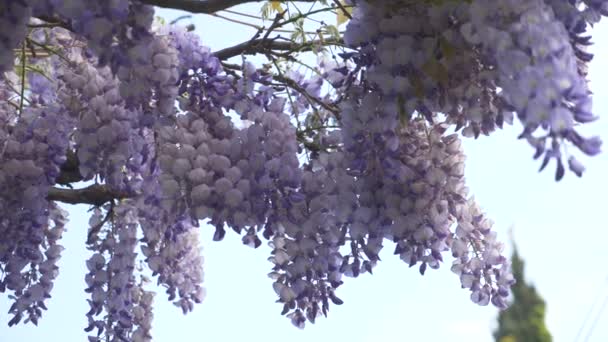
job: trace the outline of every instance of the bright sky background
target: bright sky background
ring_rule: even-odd
[[[236,235],[229,232],[224,243],[212,242],[213,229],[204,226],[201,230],[204,247],[207,299],[187,316],[167,302],[162,289],[156,297],[153,336],[157,342],[184,341],[236,341],[293,342],[326,341],[332,338],[351,342],[414,341],[491,342],[497,310],[490,306],[481,308],[469,301],[469,292],[460,288],[459,279],[449,271],[449,263],[435,271],[431,270],[423,277],[393,256],[391,243],[387,245],[373,276],[366,275],[348,280],[337,292],[346,304],[331,307],[329,317],[318,319],[317,324],[299,330],[280,314],[282,306],[275,303],[276,297],[267,274],[271,268],[267,247],[254,250],[242,245]],[[606,216],[608,187],[608,158],[606,154],[592,159],[583,159],[588,170],[580,180],[569,172],[561,183],[554,183],[552,166],[540,174],[536,172],[540,164],[530,158],[534,151],[525,142],[515,140],[521,127],[517,124],[491,136],[464,142],[468,160],[466,171],[469,186],[484,209],[495,221],[499,236],[506,242],[508,228],[514,224],[519,251],[525,259],[527,279],[533,282],[548,304],[547,323],[555,342],[572,342],[586,314],[599,293],[608,297],[608,261]],[[23,324],[9,329],[7,313],[9,303],[5,297],[0,297],[0,342],[80,342],[86,340],[85,326],[88,307],[84,290],[85,261],[89,254],[84,248],[88,217],[85,206],[73,206],[69,208],[71,221],[62,243],[66,248],[60,263],[61,272],[48,305],[49,309],[37,328]],[[590,67],[591,86],[596,95],[593,109],[604,119],[589,126],[584,132],[602,135],[608,141],[608,121],[605,114],[608,106],[608,34],[608,21],[593,30],[595,44],[592,50],[596,55]],[[193,20],[204,44],[217,50],[251,38],[255,30],[200,14]],[[608,341],[608,310],[599,321],[589,342]],[[159,14],[171,21],[181,13],[162,10]],[[257,6],[241,6],[239,10],[257,13]]]

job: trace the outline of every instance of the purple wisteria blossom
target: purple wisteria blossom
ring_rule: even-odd
[[[262,30],[250,41],[222,51],[239,50],[239,62],[223,60],[194,33],[175,25],[154,24],[154,9],[147,1],[117,0],[0,0],[0,275],[0,292],[11,297],[9,325],[40,321],[57,275],[67,217],[59,203],[91,205],[86,245],[90,252],[82,285],[90,308],[83,323],[91,341],[151,341],[154,293],[145,286],[152,280],[164,289],[167,299],[186,315],[206,298],[201,235],[220,242],[230,230],[239,235],[243,244],[257,249],[266,240],[270,247],[270,276],[283,314],[299,329],[328,313],[331,304],[340,305],[339,288],[347,279],[373,272],[385,247],[420,274],[439,267],[452,255],[451,268],[474,303],[505,308],[513,276],[490,217],[468,191],[461,136],[478,138],[518,119],[525,128],[519,137],[532,145],[543,169],[555,159],[557,181],[564,177],[567,169],[581,178],[585,170],[575,151],[591,157],[601,153],[601,138],[583,136],[578,126],[595,121],[587,75],[589,28],[608,13],[606,0],[346,1],[355,7],[342,39],[325,40],[323,29],[312,43],[271,38]],[[298,69],[294,52],[300,48],[320,53],[315,67]],[[259,67],[246,57],[259,52],[272,62]],[[276,26],[290,19],[277,17]],[[325,50],[326,40],[337,46]]]

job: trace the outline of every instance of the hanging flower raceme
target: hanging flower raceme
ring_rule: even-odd
[[[125,190],[129,187],[129,175],[126,171],[137,171],[142,164],[144,144],[139,119],[139,113],[135,110],[125,108],[125,101],[119,92],[118,85],[108,67],[97,67],[95,62],[83,59],[79,65],[72,69],[66,69],[61,78],[65,86],[64,100],[68,103],[78,103],[77,107],[65,108],[74,111],[78,119],[78,129],[74,138],[76,151],[79,161],[79,171],[81,176],[87,180],[99,175],[107,184],[116,189]]]
[[[88,47],[97,55],[99,63],[103,66],[109,65],[115,73],[119,67],[138,62],[130,52],[132,47],[145,43],[146,39],[150,37],[150,30],[153,20],[154,11],[152,6],[145,5],[127,0],[101,1],[85,0],[60,1],[47,0],[24,0],[23,3],[28,5],[31,9],[33,16],[40,17],[47,17],[52,14],[61,21],[65,20],[73,32],[86,39]]]
[[[14,51],[24,39],[27,33],[27,24],[30,18],[31,10],[23,1],[6,1],[2,4],[3,8],[0,12],[0,75],[9,70],[13,67],[15,55]]]
[[[392,111],[403,121],[407,121],[417,112],[429,118],[435,113],[442,113],[447,116],[447,121],[456,125],[458,129],[463,128],[462,135],[477,137],[482,133],[487,135],[510,119],[496,108],[497,102],[495,91],[487,77],[488,70],[484,69],[477,61],[479,57],[477,52],[471,48],[459,30],[462,21],[468,18],[466,2],[447,2],[433,6],[423,2],[405,2],[380,5],[363,1],[358,3],[344,38],[346,43],[360,52],[356,62],[365,69],[365,79],[377,94],[396,103],[397,109]]]
[[[138,219],[134,201],[127,200],[115,205],[105,205],[105,217],[101,209],[95,209],[90,221],[90,231],[94,231],[102,237],[88,247],[94,252],[87,261],[88,273],[85,278],[87,286],[85,291],[91,295],[89,302],[91,308],[87,314],[89,324],[85,331],[90,332],[96,329],[96,334],[89,337],[89,341],[118,340],[135,340],[135,337],[145,340],[149,334],[151,316],[150,295],[137,284],[135,273]],[[105,316],[99,317],[103,312]]]
[[[585,168],[572,156],[565,156],[564,144],[573,144],[586,155],[598,155],[602,141],[579,134],[576,125],[593,121],[590,93],[585,79],[588,38],[582,37],[589,25],[608,13],[604,1],[513,0],[503,1],[357,1],[343,40],[352,51],[340,55],[344,62],[322,58],[312,78],[291,69],[275,77],[243,58],[240,64],[223,64],[194,34],[176,26],[152,27],[153,7],[127,0],[97,1],[18,0],[7,3],[0,12],[0,227],[0,292],[14,295],[10,323],[38,322],[55,279],[66,217],[55,201],[93,204],[87,246],[92,254],[86,263],[85,290],[90,297],[87,329],[91,341],[114,340],[150,341],[153,295],[138,278],[139,257],[172,302],[186,314],[205,298],[203,263],[199,238],[201,222],[214,227],[213,240],[220,241],[229,229],[241,235],[243,244],[258,248],[264,238],[270,241],[273,285],[285,313],[298,328],[328,312],[330,303],[343,304],[337,293],[346,278],[372,273],[386,244],[394,244],[394,254],[421,273],[439,268],[447,253],[455,257],[451,268],[475,303],[504,308],[513,277],[491,221],[470,195],[464,177],[465,158],[458,133],[447,134],[453,128],[467,138],[488,135],[516,115],[525,127],[522,136],[536,148],[536,158],[544,156],[542,167],[557,159],[557,180],[565,174],[564,160],[579,177]],[[94,184],[84,189],[55,188],[83,180]],[[10,72],[20,45],[22,59],[20,73]],[[51,29],[29,16],[52,19]]]
[[[600,152],[601,140],[597,137],[585,138],[577,132],[575,125],[589,122],[596,119],[591,112],[591,95],[584,78],[579,69],[581,56],[572,45],[571,36],[563,22],[556,18],[552,8],[542,1],[511,1],[499,4],[491,1],[474,1],[470,7],[470,22],[463,24],[461,30],[468,42],[481,48],[482,63],[495,66],[494,81],[497,87],[501,87],[500,96],[504,101],[501,110],[515,112],[524,126],[524,131],[520,137],[526,139],[536,150],[535,158],[543,157],[541,171],[552,158],[557,162],[556,181],[563,177],[565,169],[563,161],[568,158],[569,169],[580,177],[585,169],[573,156],[564,156],[562,146],[566,143],[572,144],[585,154],[593,156]],[[543,135],[533,135],[539,131],[544,131]]]
[[[39,108],[27,107],[20,113],[14,114],[14,108],[0,112],[4,136],[0,158],[2,165],[0,172],[0,186],[3,190],[3,195],[0,201],[1,220],[0,231],[3,237],[0,241],[0,266],[4,271],[0,279],[0,292],[8,290],[14,293],[16,301],[9,311],[14,315],[9,325],[17,324],[27,313],[27,321],[37,322],[45,306],[44,301],[48,298],[56,272],[55,266],[62,248],[56,243],[61,236],[66,219],[64,212],[46,199],[46,195],[59,174],[61,165],[65,162],[68,145],[68,133],[73,127],[69,119],[61,115],[57,106],[49,106]]]
[[[463,128],[463,135],[476,137],[481,133],[488,134],[505,122],[511,123],[514,112],[524,125],[524,131],[520,137],[528,140],[536,150],[535,159],[544,155],[541,171],[552,158],[557,160],[556,179],[562,179],[565,170],[563,160],[567,159],[570,170],[581,177],[584,167],[572,156],[564,156],[561,146],[565,143],[573,144],[585,154],[593,156],[600,152],[601,141],[597,137],[587,138],[580,135],[573,126],[578,123],[586,123],[596,119],[591,112],[591,98],[584,76],[584,64],[592,57],[583,50],[589,39],[580,37],[586,26],[586,20],[595,21],[603,11],[600,5],[588,3],[582,12],[565,1],[551,1],[551,8],[542,1],[517,1],[497,2],[479,0],[470,2],[451,2],[439,5],[402,3],[383,6],[359,2],[344,38],[350,46],[359,49],[358,63],[366,68],[366,78],[374,89],[387,97],[397,97],[399,115],[407,121],[416,112],[429,117],[433,113],[445,114],[447,123],[456,124],[457,129]],[[547,133],[539,136],[532,134],[543,129]]]

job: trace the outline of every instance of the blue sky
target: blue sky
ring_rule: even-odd
[[[159,291],[155,302],[154,340],[159,342],[180,341],[325,341],[335,337],[348,342],[411,341],[490,342],[497,310],[492,307],[479,307],[470,301],[468,291],[460,289],[459,279],[451,273],[447,264],[437,271],[429,271],[423,277],[391,254],[388,246],[373,276],[365,275],[356,279],[348,279],[337,293],[346,304],[332,307],[327,319],[323,318],[301,330],[294,328],[288,320],[280,315],[281,305],[274,303],[276,297],[267,274],[271,266],[266,247],[256,250],[243,246],[234,234],[229,234],[223,243],[212,242],[213,229],[204,226],[201,231],[204,248],[207,297],[191,314],[184,316],[179,309],[166,302],[164,293]],[[526,262],[526,277],[536,285],[548,304],[547,323],[555,342],[569,342],[573,340],[586,314],[600,290],[608,297],[608,251],[606,247],[608,228],[606,223],[608,158],[606,154],[584,161],[587,171],[581,180],[569,173],[560,184],[553,181],[552,170],[537,174],[539,164],[531,159],[533,151],[525,142],[515,140],[521,127],[517,124],[489,137],[464,141],[468,157],[466,174],[472,193],[496,224],[499,234],[506,242],[508,229],[512,224],[518,247]],[[84,290],[85,260],[88,254],[84,247],[88,217],[84,206],[68,207],[71,219],[63,244],[67,248],[60,263],[61,272],[48,305],[49,310],[37,328],[21,325],[10,329],[6,326],[8,303],[5,297],[0,298],[0,342],[28,342],[32,341],[84,342],[87,305]],[[608,22],[594,28],[595,45],[592,50],[597,55],[590,67],[595,113],[602,117],[608,108],[608,55]],[[251,38],[255,30],[200,14],[194,21],[204,44],[216,50]],[[599,321],[590,341],[608,341],[608,311]],[[608,138],[608,120],[604,119],[588,126],[584,131]],[[180,15],[174,11],[163,11],[158,14],[170,20]],[[240,10],[257,13],[258,6],[242,6]]]

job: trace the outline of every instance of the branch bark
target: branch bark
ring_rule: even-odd
[[[221,60],[225,60],[242,54],[250,54],[263,53],[271,50],[280,51],[289,51],[298,52],[311,51],[314,46],[341,45],[343,41],[335,39],[316,40],[301,44],[288,41],[278,41],[275,39],[255,39],[255,40],[244,42],[212,53]]]
[[[70,189],[62,188],[51,188],[47,196],[48,200],[61,202],[71,204],[88,204],[100,206],[115,199],[120,199],[130,197],[130,194],[123,192],[112,191],[106,185],[94,184],[84,188],[78,189],[72,189],[72,184],[78,182],[83,181],[83,177],[79,174],[79,163],[75,151],[68,150],[66,162],[62,165],[60,173],[56,180],[57,184],[70,187]]]
[[[71,204],[89,204],[97,206],[100,206],[107,202],[117,199],[130,197],[128,193],[124,193],[112,191],[104,185],[95,184],[81,189],[51,188],[48,194],[47,199],[52,201],[56,201]]]
[[[207,0],[203,1],[197,0],[140,0],[142,3],[159,7],[182,10],[192,13],[203,13],[208,14],[223,10],[238,5],[247,3],[260,2],[265,0]],[[298,2],[313,2],[318,0],[298,0]],[[285,0],[281,0],[279,1],[285,2]]]

